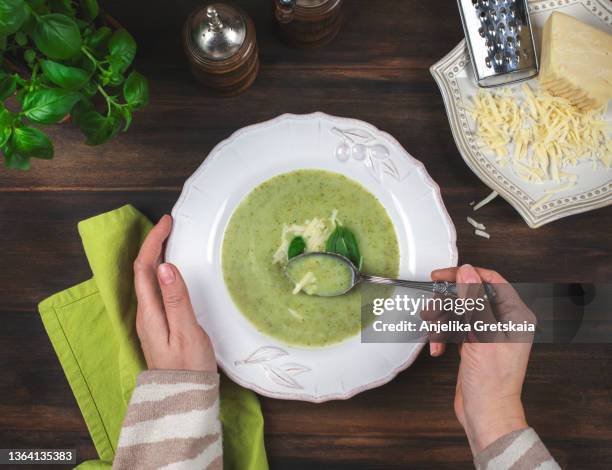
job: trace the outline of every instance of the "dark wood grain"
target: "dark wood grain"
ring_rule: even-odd
[[[470,201],[484,197],[489,192],[462,162],[452,139],[441,98],[428,69],[462,38],[455,1],[383,0],[346,0],[346,22],[335,41],[321,49],[303,51],[288,48],[276,36],[267,0],[237,1],[255,19],[262,67],[254,86],[241,96],[224,99],[212,97],[192,79],[181,51],[180,34],[183,20],[198,2],[183,0],[175,2],[105,1],[105,7],[134,33],[140,47],[136,67],[151,80],[151,104],[136,115],[131,131],[102,147],[85,147],[79,134],[69,125],[53,129],[57,157],[51,162],[37,161],[31,173],[0,172],[0,421],[0,447],[77,447],[80,460],[96,457],[85,425],[35,309],[37,302],[50,294],[87,278],[90,274],[75,226],[79,220],[130,202],[154,220],[171,209],[185,180],[217,143],[239,128],[286,112],[301,113],[320,111],[363,119],[394,135],[410,153],[422,161],[441,188],[445,204],[457,228],[461,261],[492,267],[515,281],[612,281],[611,208],[585,213],[531,231],[508,204],[498,199],[481,211],[478,218],[490,228],[491,240],[475,238],[466,222]],[[445,357],[435,360],[425,354],[391,383],[346,401],[317,405],[261,399],[266,421],[266,444],[272,468],[471,468],[471,454],[451,406],[458,359],[453,347]],[[612,457],[612,345],[536,345],[532,357],[524,391],[528,418],[557,458],[566,468],[609,468]]]

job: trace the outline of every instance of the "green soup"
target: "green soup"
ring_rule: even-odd
[[[336,257],[323,254],[313,254],[309,256],[301,256],[293,259],[286,269],[286,273],[293,283],[297,285],[310,275],[312,280],[301,289],[309,295],[328,296],[332,296],[344,293],[352,287],[353,281],[353,271],[348,263]]]
[[[224,236],[222,256],[223,273],[228,290],[239,309],[261,332],[291,345],[316,347],[336,343],[358,333],[361,327],[361,298],[359,286],[341,297],[315,297],[302,292],[293,295],[295,284],[284,274],[284,267],[272,261],[279,247],[285,225],[300,224],[305,221],[328,216],[337,210],[339,221],[355,234],[363,259],[362,271],[368,274],[397,277],[399,266],[399,248],[392,222],[380,202],[361,185],[339,174],[317,170],[300,170],[274,177],[254,189],[242,202],[232,215]]]

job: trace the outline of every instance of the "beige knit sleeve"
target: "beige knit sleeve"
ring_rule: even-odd
[[[218,373],[202,372],[150,370],[140,374],[127,411],[121,431],[113,469],[121,470],[156,469],[173,470],[193,468],[215,470],[222,470],[222,449],[221,426],[219,418],[219,377]]]
[[[512,432],[500,438],[475,456],[474,462],[477,470],[560,470],[559,466],[548,451],[535,431],[531,428],[527,428],[522,430]]]

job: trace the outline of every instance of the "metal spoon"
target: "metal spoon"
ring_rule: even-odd
[[[368,275],[361,273],[353,263],[346,257],[335,253],[321,252],[314,252],[300,255],[295,257],[290,260],[285,268],[285,274],[290,278],[288,271],[291,264],[301,261],[309,257],[321,256],[333,258],[339,262],[344,263],[350,270],[352,274],[351,285],[344,291],[326,295],[314,294],[312,295],[323,297],[334,297],[343,295],[347,293],[360,283],[363,282],[379,285],[397,286],[415,289],[449,297],[458,297],[457,286],[454,282],[440,281],[425,282],[394,279]],[[492,285],[484,283],[484,289],[486,293],[484,297],[490,299],[495,298],[495,291]]]

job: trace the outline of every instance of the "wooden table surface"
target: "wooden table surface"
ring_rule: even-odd
[[[514,281],[612,281],[611,245],[612,207],[567,218],[533,231],[501,198],[488,205],[477,217],[490,228],[491,240],[474,237],[464,218],[471,212],[468,203],[490,193],[461,160],[453,141],[440,95],[428,69],[463,38],[455,0],[346,0],[346,22],[335,42],[321,49],[306,52],[287,48],[275,36],[268,0],[246,0],[237,2],[254,18],[261,52],[262,71],[252,89],[237,98],[221,99],[210,97],[190,78],[181,49],[179,32],[186,15],[197,1],[111,0],[103,5],[133,33],[140,45],[136,68],[150,79],[151,103],[136,115],[131,130],[103,147],[86,147],[78,131],[66,125],[53,130],[57,156],[52,162],[36,161],[30,173],[0,171],[0,447],[77,448],[79,461],[96,456],[83,420],[35,308],[38,301],[91,275],[76,230],[77,221],[130,202],[154,220],[170,211],[186,178],[197,168],[213,146],[239,128],[286,113],[323,112],[365,120],[395,136],[412,155],[421,160],[441,188],[445,203],[457,229],[460,261],[490,267]],[[272,468],[471,468],[471,454],[452,407],[458,358],[454,349],[436,361],[425,354],[391,383],[346,401],[318,405],[261,398],[266,425],[266,445]],[[523,393],[529,422],[536,428],[555,457],[567,468],[609,468],[612,464],[612,345],[535,345]]]

